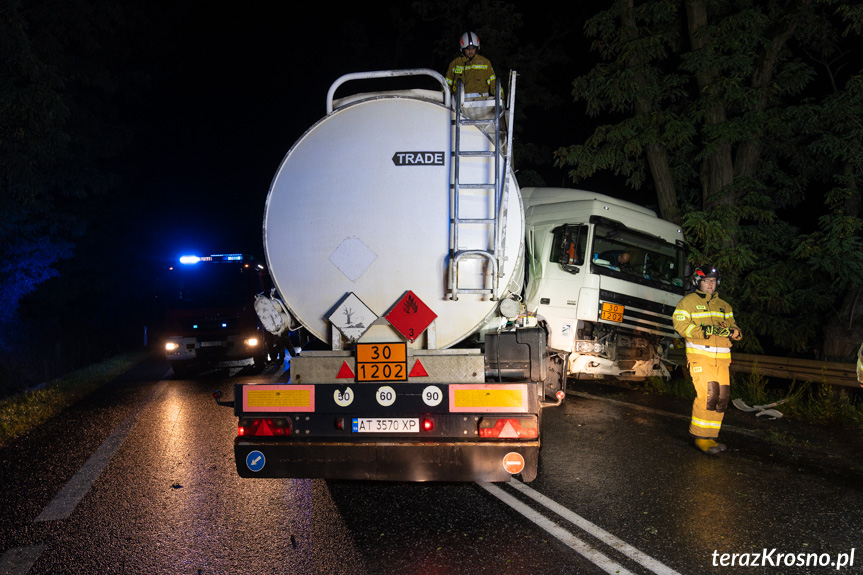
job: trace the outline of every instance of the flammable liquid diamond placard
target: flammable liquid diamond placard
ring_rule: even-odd
[[[409,290],[385,317],[395,329],[411,342],[415,341],[438,316],[410,290]]]

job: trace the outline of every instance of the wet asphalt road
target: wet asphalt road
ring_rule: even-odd
[[[730,450],[719,457],[707,457],[692,448],[686,435],[688,404],[611,386],[575,384],[565,406],[545,412],[541,464],[538,479],[522,490],[519,484],[499,485],[490,491],[476,484],[418,484],[239,479],[231,451],[237,423],[230,409],[217,406],[209,395],[217,388],[229,392],[237,377],[259,382],[279,377],[275,368],[258,377],[221,369],[190,380],[173,379],[166,364],[154,361],[141,365],[95,395],[0,450],[0,573],[589,573],[863,573],[863,467],[860,437],[808,428],[786,419],[766,423],[740,411],[729,413],[722,436]],[[854,551],[854,565],[836,569],[836,560],[847,562]],[[729,567],[733,554],[750,566]]]

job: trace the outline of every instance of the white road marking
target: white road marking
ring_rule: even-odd
[[[135,422],[135,414],[127,417],[91,456],[78,472],[63,488],[40,514],[35,518],[34,522],[59,520],[68,518],[85,495],[129,434]]]
[[[659,575],[680,575],[676,571],[653,558],[563,506],[513,478],[510,483],[513,487],[546,508],[560,516],[584,531],[622,553],[632,560]]]
[[[28,572],[45,549],[46,545],[33,545],[22,547],[9,549],[0,558],[0,574],[7,575],[23,575]]]
[[[141,411],[156,397],[163,391],[166,383],[161,381],[154,389],[149,399],[132,412],[114,431],[92,455],[77,473],[66,484],[63,488],[40,514],[33,522],[61,520],[69,517],[115,454],[131,431]]]
[[[604,571],[612,575],[634,575],[633,573],[597,550],[574,535],[520,501],[500,488],[490,483],[476,483],[481,487],[521,514],[599,567]]]

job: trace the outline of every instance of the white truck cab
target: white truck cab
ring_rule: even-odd
[[[686,256],[682,231],[679,226],[661,219],[650,209],[593,192],[563,188],[522,188],[526,227],[526,259],[527,279],[524,300],[527,311],[546,321],[549,332],[548,347],[567,353],[568,376],[576,379],[609,377],[638,380],[653,376],[669,377],[662,360],[672,339],[679,336],[673,331],[671,313],[686,292]]]

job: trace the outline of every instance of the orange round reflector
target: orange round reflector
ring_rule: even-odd
[[[513,474],[519,473],[524,469],[525,463],[523,456],[516,452],[510,452],[503,457],[503,464],[504,468],[508,473]]]

